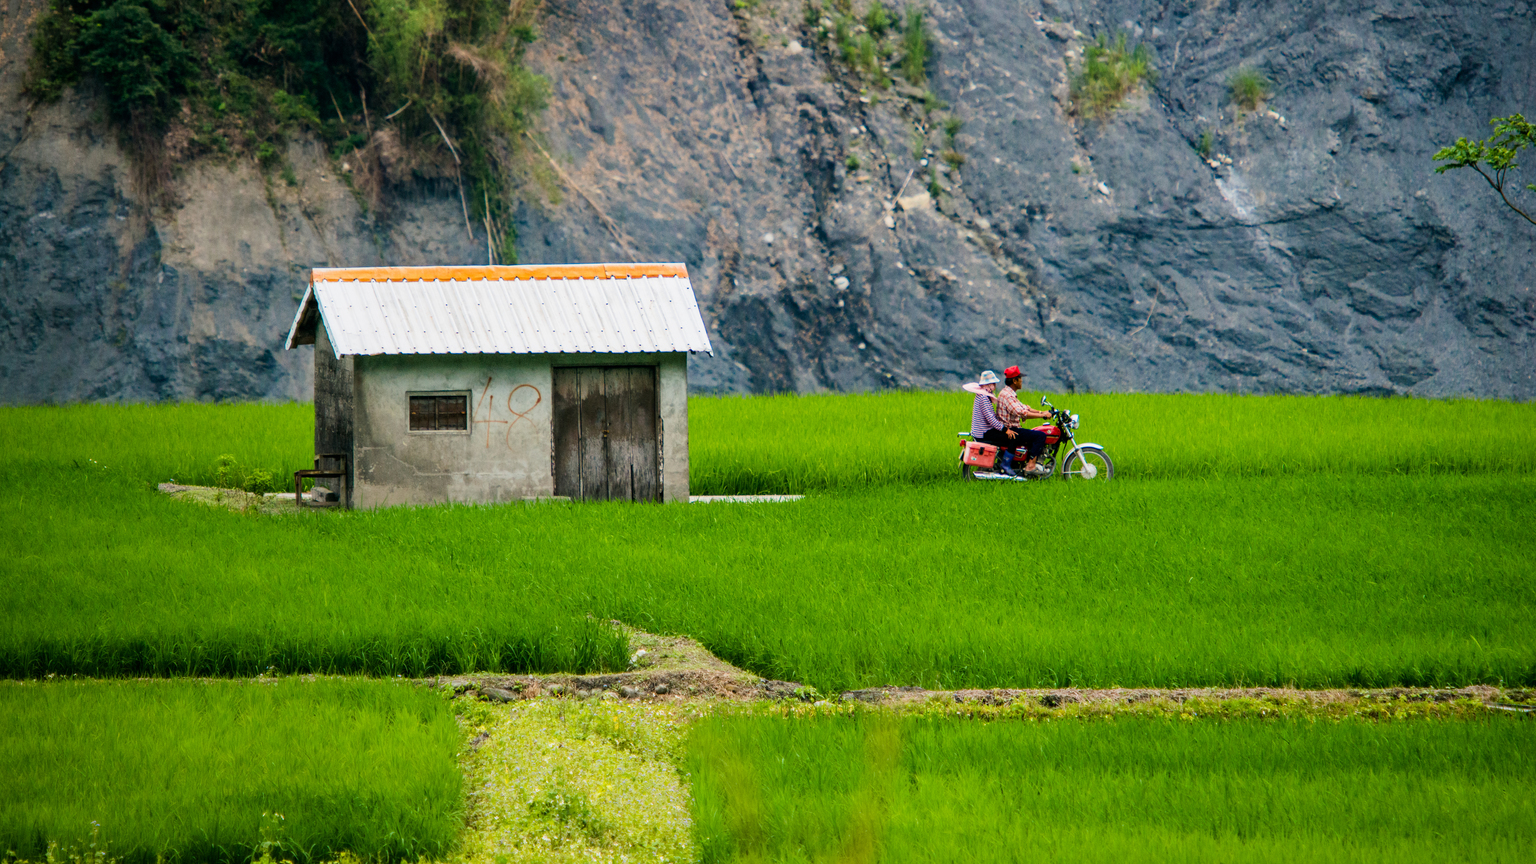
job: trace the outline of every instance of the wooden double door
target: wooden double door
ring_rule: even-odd
[[[575,499],[653,501],[661,500],[660,451],[656,368],[647,366],[615,366],[611,367],[558,367],[553,370],[553,413],[555,494]]]

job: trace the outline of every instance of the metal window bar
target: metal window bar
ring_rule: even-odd
[[[452,395],[448,396],[409,396],[409,430],[414,431],[467,431],[467,395]]]

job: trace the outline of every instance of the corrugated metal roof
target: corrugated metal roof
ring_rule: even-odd
[[[684,264],[594,265],[316,269],[287,340],[287,347],[314,342],[314,327],[323,325],[337,355],[492,353],[644,353],[686,351],[713,352]]]

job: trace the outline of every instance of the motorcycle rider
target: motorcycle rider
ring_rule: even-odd
[[[1021,447],[1025,450],[1027,461],[1022,470],[1025,474],[1044,474],[1044,469],[1037,465],[1037,459],[1047,443],[1047,437],[1044,433],[1020,427],[1023,421],[1029,419],[1050,418],[1050,413],[1032,409],[1017,398],[1017,391],[1023,387],[1022,372],[1017,365],[1004,369],[1004,386],[996,394],[996,416],[1008,428],[1010,435],[1017,434],[1016,448]]]
[[[993,407],[994,396],[993,392],[999,379],[993,370],[984,370],[978,380],[978,390],[973,405],[973,417],[971,434],[973,440],[999,447],[1002,455],[1000,472],[1010,477],[1017,476],[1012,466],[1014,460],[1018,434],[999,419]]]

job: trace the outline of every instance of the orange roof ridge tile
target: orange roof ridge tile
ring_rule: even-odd
[[[562,264],[451,266],[423,266],[331,268],[316,268],[311,271],[310,282],[361,281],[413,282],[420,281],[471,281],[494,280],[634,278],[645,277],[688,277],[686,265],[681,263],[597,263],[593,264]]]

